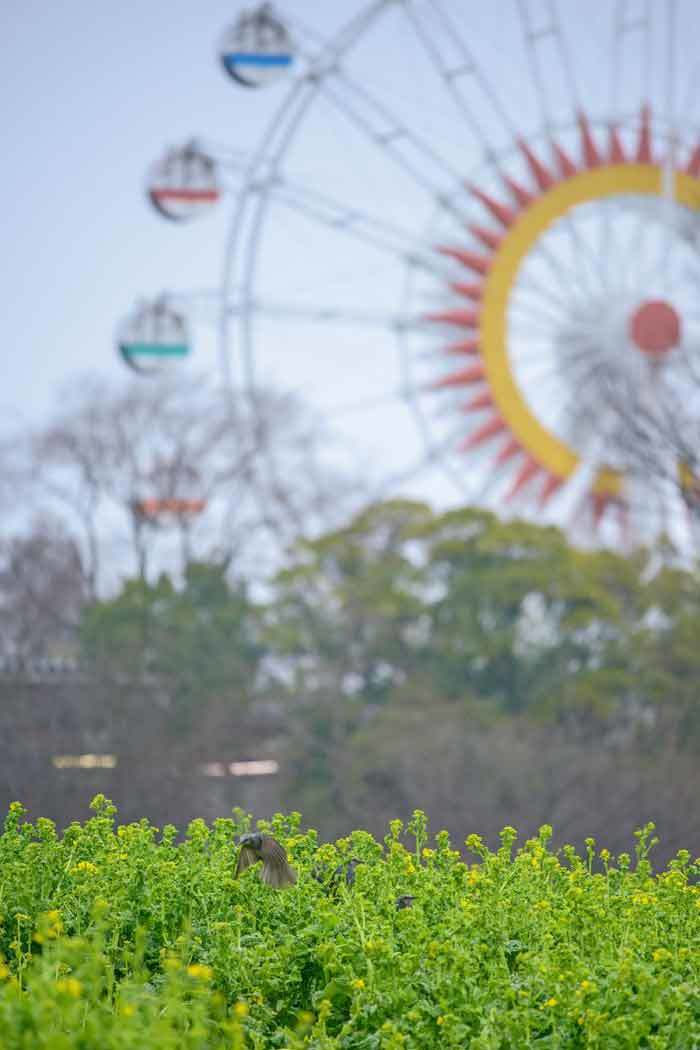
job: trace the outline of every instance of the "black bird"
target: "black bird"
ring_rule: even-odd
[[[352,858],[348,861],[344,862],[337,866],[332,875],[330,880],[330,884],[333,889],[337,889],[344,877],[345,883],[347,887],[353,886],[355,882],[355,878],[356,868],[360,865],[366,863],[359,858]]]
[[[258,861],[262,861],[262,868],[259,876],[265,884],[278,888],[294,885],[297,881],[296,871],[289,865],[285,849],[273,837],[263,833],[249,833],[240,837],[240,848],[235,871],[234,878]]]
[[[397,910],[402,910],[411,907],[413,902],[416,898],[412,895],[400,895],[396,900],[396,906]]]

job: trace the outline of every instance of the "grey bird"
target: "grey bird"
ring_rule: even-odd
[[[411,907],[414,900],[415,900],[415,896],[411,895],[400,895],[396,900],[396,906],[397,910],[402,910]]]
[[[297,873],[288,863],[286,851],[272,836],[262,833],[249,833],[240,837],[240,849],[234,874],[234,878],[259,861],[263,861],[260,876],[262,882],[275,888],[282,888],[293,885],[297,882]]]

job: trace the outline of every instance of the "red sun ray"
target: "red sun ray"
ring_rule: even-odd
[[[483,286],[479,283],[450,282],[449,287],[456,293],[473,301],[480,301],[483,294]]]
[[[478,394],[463,406],[463,411],[468,412],[482,410],[488,408],[492,408],[494,404],[493,397],[489,389],[479,394]]]
[[[643,105],[641,112],[641,123],[639,133],[636,156],[637,163],[652,164],[651,138],[650,119],[651,113],[649,105]]]
[[[612,501],[608,494],[593,492],[591,495],[591,499],[594,525],[598,526],[605,512]]]
[[[470,191],[487,209],[501,224],[505,229],[513,224],[516,218],[516,213],[506,205],[496,200],[477,187],[472,185],[467,185]]]
[[[437,250],[442,254],[452,257],[466,267],[482,275],[486,275],[490,267],[490,258],[459,248],[447,246],[438,246]]]
[[[472,224],[468,227],[471,233],[484,245],[493,251],[498,249],[502,240],[502,236],[482,226]]]
[[[472,339],[471,340],[461,341],[448,345],[444,350],[445,353],[453,355],[465,355],[474,356],[479,354],[480,350],[480,344],[478,339]]]
[[[687,174],[697,178],[700,174],[700,143],[693,150],[685,170]]]
[[[534,196],[524,187],[508,175],[502,174],[502,179],[521,209],[528,207],[534,199]]]
[[[545,506],[554,494],[560,487],[563,483],[564,479],[554,474],[549,474],[542,489],[539,499],[539,505],[541,508]]]
[[[580,131],[583,159],[584,163],[587,168],[594,168],[600,166],[602,159],[593,138],[587,116],[581,111],[578,116],[578,122]]]
[[[577,174],[578,170],[575,164],[568,155],[558,143],[552,140],[552,149],[562,178],[568,178]]]
[[[532,151],[529,146],[523,139],[518,139],[518,145],[526,160],[530,170],[540,190],[545,191],[549,189],[555,184],[556,180],[551,173]]]
[[[482,381],[485,377],[485,373],[483,365],[479,364],[458,371],[450,374],[431,384],[430,389],[436,390],[454,387],[470,385]]]
[[[611,124],[609,130],[609,135],[608,158],[611,164],[621,164],[626,163],[626,158],[623,147],[618,128]]]
[[[499,466],[505,463],[516,455],[522,451],[522,445],[513,437],[511,437],[502,448],[498,454],[494,462],[494,466]]]
[[[511,487],[505,497],[505,502],[511,502],[517,495],[541,470],[540,464],[533,457],[528,456],[515,478]]]
[[[425,319],[436,322],[440,322],[458,326],[459,327],[475,329],[479,327],[479,313],[476,311],[455,309],[426,314]]]
[[[459,451],[466,452],[482,444],[503,431],[507,429],[507,423],[499,416],[494,416],[484,423],[459,445]]]

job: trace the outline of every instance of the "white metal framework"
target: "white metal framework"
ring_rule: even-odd
[[[684,487],[674,482],[697,472],[690,441],[700,422],[700,329],[698,235],[700,228],[700,66],[691,47],[700,27],[700,9],[688,0],[606,0],[592,10],[560,0],[513,0],[489,7],[461,0],[373,0],[328,39],[296,19],[293,1],[278,12],[296,49],[282,99],[251,155],[203,140],[196,148],[217,162],[217,189],[235,196],[219,300],[220,369],[227,383],[296,389],[338,425],[383,491],[446,496],[434,480],[438,468],[458,486],[461,498],[570,527],[575,534],[625,546],[669,529],[683,542]],[[669,439],[668,418],[676,419],[679,442]],[[411,408],[418,438],[403,423]]]

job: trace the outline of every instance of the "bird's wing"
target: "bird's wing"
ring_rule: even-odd
[[[240,849],[235,870],[234,877],[235,878],[254,864],[261,859],[257,852],[252,847],[244,845]]]
[[[266,884],[276,888],[294,885],[297,880],[297,875],[294,869],[288,863],[286,852],[282,846],[271,836],[264,836],[261,851],[261,856],[263,860],[263,867],[261,873],[261,880]]]

